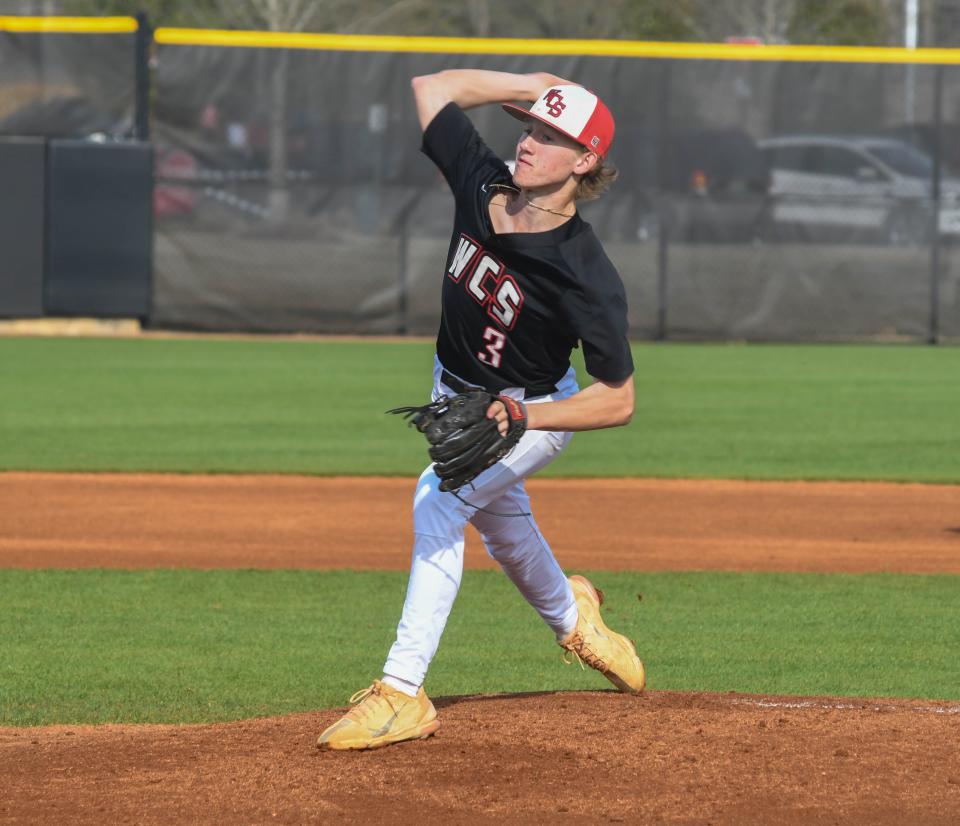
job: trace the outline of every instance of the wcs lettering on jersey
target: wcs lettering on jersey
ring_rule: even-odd
[[[454,282],[462,283],[468,294],[483,307],[492,318],[506,331],[512,330],[518,320],[524,299],[515,277],[506,271],[503,263],[491,253],[483,249],[479,243],[462,232],[446,273]]]
[[[622,282],[592,231],[577,213],[553,230],[497,233],[490,220],[490,201],[501,187],[512,187],[512,176],[505,163],[486,145],[467,116],[455,103],[448,103],[425,128],[423,150],[436,164],[454,193],[453,226],[442,278],[441,318],[437,338],[437,356],[446,369],[466,382],[497,392],[508,387],[522,387],[529,398],[550,394],[569,369],[571,350],[579,343],[583,348],[584,362],[591,377],[618,382],[633,373],[627,330],[626,303]],[[562,112],[563,94],[550,96],[552,108]]]

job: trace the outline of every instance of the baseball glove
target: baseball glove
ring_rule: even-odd
[[[441,481],[440,490],[446,492],[457,491],[505,456],[518,442],[526,430],[527,419],[525,406],[520,402],[506,396],[494,395],[483,390],[475,390],[449,397],[441,396],[432,403],[418,407],[403,407],[391,409],[388,413],[401,414],[426,437],[430,445],[428,452],[434,463],[434,470]],[[494,401],[502,402],[508,414],[508,433],[501,437],[496,419],[487,418],[487,410]]]

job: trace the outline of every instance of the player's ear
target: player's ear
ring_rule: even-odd
[[[588,173],[592,170],[597,167],[600,162],[600,158],[598,154],[587,149],[579,158],[573,170],[574,174],[584,175]]]

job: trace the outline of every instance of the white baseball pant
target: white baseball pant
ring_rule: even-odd
[[[430,466],[423,472],[417,485],[413,506],[414,538],[410,576],[397,636],[384,667],[384,674],[410,686],[421,686],[436,650],[462,580],[464,556],[464,533],[468,521],[477,528],[489,553],[559,639],[571,633],[577,621],[577,609],[569,583],[532,516],[497,516],[475,509],[472,505],[498,513],[531,513],[523,479],[548,465],[570,443],[571,433],[528,430],[508,456],[481,474],[459,493],[470,505],[439,489],[439,479]],[[579,391],[572,367],[551,395],[524,400],[528,404],[563,399]],[[435,358],[433,397],[455,394],[440,379],[443,368]],[[524,390],[508,388],[503,394],[523,400]]]

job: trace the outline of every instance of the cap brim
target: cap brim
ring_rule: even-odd
[[[522,107],[507,103],[503,103],[502,107],[507,113],[516,119],[522,121],[526,121],[531,119],[536,120],[550,127],[556,131],[572,140],[578,145],[595,152],[595,150],[580,141],[579,138],[562,129],[558,128],[555,124],[540,116]]]

